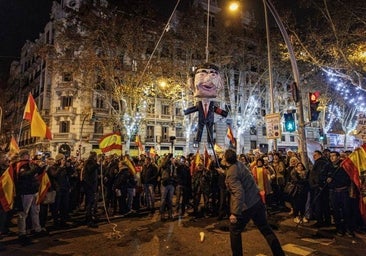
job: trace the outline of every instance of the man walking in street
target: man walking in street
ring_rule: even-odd
[[[82,175],[82,180],[84,188],[85,195],[86,215],[86,220],[87,226],[93,228],[97,228],[98,226],[96,222],[97,199],[98,183],[98,174],[100,170],[97,160],[97,156],[96,152],[90,152],[90,154],[84,165]]]
[[[243,256],[242,239],[241,234],[249,221],[252,220],[266,240],[274,256],[281,256],[285,255],[282,249],[278,239],[268,223],[266,216],[266,210],[264,204],[261,200],[258,188],[253,177],[247,167],[237,160],[237,156],[235,151],[231,149],[225,150],[224,159],[229,167],[226,173],[226,177],[225,181],[228,189],[231,195],[230,204],[230,212],[231,214],[229,218],[230,222],[230,238],[232,254],[234,256]],[[224,172],[220,167],[217,171]]]

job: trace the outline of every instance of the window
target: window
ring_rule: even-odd
[[[94,124],[94,133],[101,134],[103,134],[103,123],[98,121],[97,120]]]
[[[61,121],[60,124],[60,133],[68,133],[70,130],[70,122],[68,121]]]
[[[146,135],[146,141],[148,141],[152,142],[154,139],[154,126],[147,126]]]
[[[65,82],[71,82],[73,80],[72,75],[71,73],[65,72],[62,74],[62,81]]]
[[[183,112],[182,108],[178,107],[176,107],[175,110],[175,115],[178,116],[183,116]]]
[[[62,109],[65,109],[67,107],[71,107],[72,105],[72,97],[68,96],[65,96],[61,97],[61,105]]]
[[[262,129],[262,135],[264,136],[268,135],[267,134],[266,126],[263,126]]]
[[[162,115],[170,115],[170,106],[168,105],[162,105]]]
[[[250,143],[250,148],[252,149],[256,149],[257,147],[257,141],[255,141],[251,140]]]
[[[291,135],[290,136],[290,142],[295,142],[295,136]]]
[[[179,138],[184,138],[184,134],[183,129],[182,127],[176,127],[175,131],[176,133],[176,137]]]
[[[169,141],[169,127],[162,127],[162,140],[165,142]]]
[[[281,141],[283,141],[284,143],[285,139],[285,135],[282,135],[281,137]]]
[[[102,97],[98,96],[96,98],[96,106],[94,107],[99,108],[104,108],[104,99]]]

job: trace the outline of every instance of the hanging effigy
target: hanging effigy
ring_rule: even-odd
[[[213,135],[214,115],[215,113],[227,118],[228,112],[216,106],[212,100],[217,97],[218,93],[223,87],[223,82],[219,72],[219,68],[215,65],[210,63],[204,63],[196,68],[193,73],[193,78],[190,82],[190,86],[193,86],[194,92],[194,97],[201,99],[196,103],[196,105],[184,110],[184,114],[187,115],[198,111],[198,129],[196,135],[194,139],[194,144],[198,147],[199,143],[201,142],[203,130],[206,125],[207,132],[207,139],[209,144],[213,147]]]

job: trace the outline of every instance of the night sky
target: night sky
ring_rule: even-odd
[[[44,27],[49,20],[49,17],[53,0],[0,0],[0,84],[8,75],[11,61],[19,59],[21,47],[25,44],[26,40],[33,41],[39,37],[39,33],[43,32]],[[175,0],[151,0],[154,4],[160,8],[162,14],[169,17],[177,1]],[[182,3],[190,0],[181,0],[180,5],[185,4]]]
[[[8,75],[9,71],[9,66],[12,61],[19,58],[21,48],[27,40],[33,41],[38,38],[39,34],[43,32],[44,27],[49,20],[49,17],[53,0],[0,0],[0,81],[5,79]],[[162,11],[167,13],[172,11],[176,2],[172,0],[151,0],[154,4],[162,6]]]
[[[0,73],[2,77],[6,76],[9,71],[9,65],[11,61],[19,58],[21,48],[27,40],[34,41],[38,36],[40,32],[43,32],[43,29],[49,19],[49,15],[52,4],[52,0],[0,0]]]

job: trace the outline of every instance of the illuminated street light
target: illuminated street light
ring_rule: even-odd
[[[237,11],[239,7],[239,5],[237,1],[233,1],[235,2],[231,2],[229,5],[229,10],[233,12]]]
[[[294,51],[289,36],[281,19],[278,13],[273,4],[270,0],[263,0],[264,9],[268,8],[272,15],[280,31],[287,48],[289,54],[293,75],[299,96],[301,97],[300,86],[299,88],[300,82],[300,77],[296,59]],[[306,142],[305,129],[303,109],[303,103],[300,97],[297,103],[298,123],[299,151],[301,158],[302,162],[308,167],[308,162]]]

